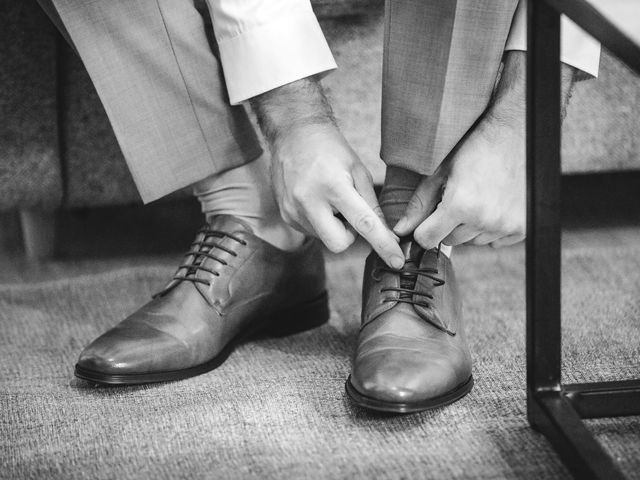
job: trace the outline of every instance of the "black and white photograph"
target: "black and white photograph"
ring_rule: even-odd
[[[0,479],[261,479],[381,479],[640,479],[640,0],[0,0]]]

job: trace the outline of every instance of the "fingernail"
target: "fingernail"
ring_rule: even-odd
[[[405,263],[405,259],[402,257],[395,255],[393,256],[392,256],[390,260],[391,266],[395,269],[402,269]]]

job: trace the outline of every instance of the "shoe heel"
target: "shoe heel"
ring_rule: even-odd
[[[275,337],[282,337],[298,333],[321,326],[329,320],[330,314],[327,291],[326,291],[314,299],[300,304],[294,307],[274,313],[271,324],[263,331],[264,335]]]

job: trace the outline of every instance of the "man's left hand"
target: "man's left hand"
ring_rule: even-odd
[[[524,239],[526,232],[526,196],[525,107],[526,53],[518,51],[511,51],[506,54],[504,66],[493,100],[483,116],[441,164],[433,175],[424,179],[418,186],[403,217],[393,229],[398,236],[407,236],[413,232],[415,240],[425,248],[434,248],[441,242],[447,245],[456,245],[468,243],[498,247],[514,244]],[[576,69],[563,64],[561,70],[562,100],[562,116],[564,117],[576,76]]]
[[[513,244],[524,239],[526,222],[525,153],[524,118],[509,124],[488,114],[484,117],[443,162],[433,176],[425,177],[416,190],[403,217],[394,228],[394,232],[400,236],[410,235],[413,231],[415,240],[426,249],[436,247],[441,242],[447,245],[456,245],[468,243],[498,247]]]

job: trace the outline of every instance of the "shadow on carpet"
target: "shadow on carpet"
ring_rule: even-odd
[[[525,418],[524,277],[522,248],[493,250],[472,248],[457,252],[454,261],[465,296],[467,329],[474,358],[475,389],[467,397],[447,408],[406,416],[374,415],[350,405],[343,388],[358,331],[362,254],[346,256],[328,261],[333,315],[329,324],[317,330],[282,339],[264,339],[243,345],[216,371],[180,382],[138,387],[101,388],[73,378],[72,367],[82,347],[133,310],[164,283],[171,268],[166,265],[125,269],[44,283],[0,286],[0,477],[5,478],[529,478],[566,478],[567,472],[543,438],[529,428]],[[623,379],[640,376],[640,250],[603,250],[573,249],[564,254],[565,382]],[[639,418],[593,420],[589,425],[631,478],[640,478],[640,422]]]

